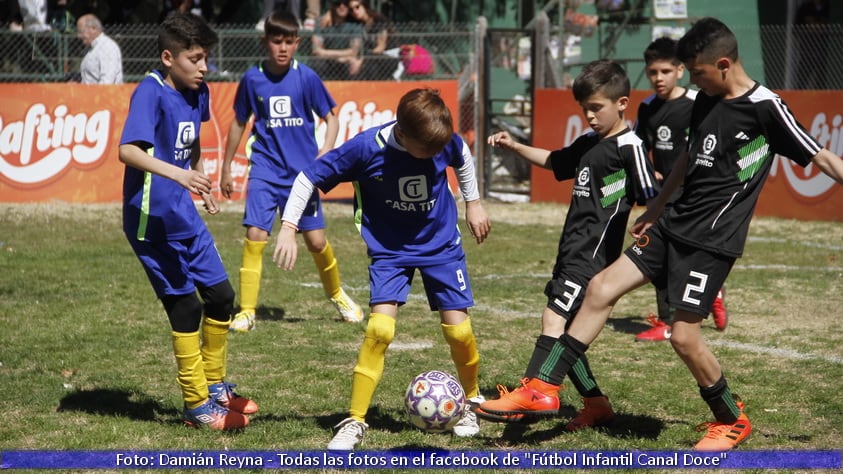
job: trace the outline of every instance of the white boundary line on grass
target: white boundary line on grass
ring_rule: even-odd
[[[733,269],[744,270],[771,270],[794,271],[819,272],[843,272],[843,267],[837,266],[801,266],[795,265],[773,264],[769,265],[759,264],[750,264],[748,265],[735,265]]]
[[[802,353],[794,350],[761,346],[757,345],[738,342],[730,340],[721,339],[706,341],[709,345],[744,350],[749,352],[772,355],[789,359],[806,360],[822,360],[826,362],[838,364],[843,364],[843,357],[808,353]]]
[[[764,237],[757,237],[749,236],[748,239],[751,242],[774,243],[786,243],[795,245],[799,245],[807,247],[831,250],[836,250],[838,251],[843,250],[843,246],[837,245],[822,244],[820,243],[809,241],[795,241],[782,238]]]

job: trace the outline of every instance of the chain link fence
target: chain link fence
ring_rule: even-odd
[[[385,55],[362,54],[365,75],[357,76],[349,74],[347,65],[315,58],[311,54],[312,31],[301,31],[302,41],[296,56],[298,60],[317,69],[325,80],[403,80],[455,79],[470,64],[474,38],[472,25],[452,24],[399,23],[394,25],[389,38],[391,47]],[[0,36],[0,82],[60,82],[74,80],[85,48],[73,33],[46,32],[40,33],[2,30]],[[237,81],[248,68],[265,58],[265,52],[260,43],[260,32],[251,25],[223,25],[215,27],[220,39],[219,44],[211,54],[211,71],[206,78],[211,81]],[[105,30],[121,47],[125,82],[136,82],[157,65],[157,24],[127,24],[106,26]]]

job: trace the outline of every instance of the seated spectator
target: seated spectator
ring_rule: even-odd
[[[398,57],[398,46],[390,47],[390,34],[391,26],[389,21],[385,16],[374,10],[363,0],[350,0],[348,4],[351,11],[351,18],[363,26],[363,54],[352,61],[359,63],[353,68],[359,70],[356,79],[365,80],[382,80],[391,79],[400,61]],[[387,55],[388,50],[393,53]]]
[[[84,14],[77,20],[77,36],[87,48],[80,66],[81,82],[85,84],[123,84],[122,57],[121,51],[117,43],[103,32],[103,27],[98,17],[92,14]]]
[[[324,80],[345,80],[353,78],[359,74],[361,64],[358,60],[362,46],[363,39],[361,25],[347,20],[349,12],[348,0],[332,1],[330,9],[326,14],[327,20],[323,19],[312,37],[312,53],[313,59],[308,63],[320,76]]]

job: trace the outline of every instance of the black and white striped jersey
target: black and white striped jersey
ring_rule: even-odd
[[[570,146],[551,152],[550,158],[553,172],[558,181],[574,179],[571,202],[560,240],[554,275],[561,271],[588,279],[619,257],[626,232],[629,213],[635,203],[643,204],[657,194],[658,187],[653,174],[652,162],[648,159],[641,140],[634,132],[627,128],[614,136],[603,138],[592,131],[578,138]]]
[[[665,231],[674,238],[698,248],[706,249],[717,254],[736,257],[741,256],[756,203],[770,170],[775,154],[782,155],[805,167],[822,148],[797,121],[782,99],[768,88],[756,83],[752,89],[742,96],[728,100],[699,93],[693,107],[690,128],[688,166],[684,182],[684,191],[662,218]]]

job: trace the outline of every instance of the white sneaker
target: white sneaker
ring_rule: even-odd
[[[353,418],[346,418],[334,427],[336,433],[327,446],[327,450],[352,451],[356,445],[362,442],[365,433],[368,428],[368,424],[354,420]]]
[[[255,326],[255,316],[253,312],[241,312],[236,314],[230,325],[229,330],[232,332],[239,332],[244,333],[253,330]]]
[[[330,300],[343,319],[348,322],[361,322],[363,319],[363,312],[360,306],[353,301],[341,287],[340,294],[337,298],[331,298]]]
[[[480,429],[476,413],[471,408],[478,406],[486,401],[482,395],[479,395],[468,400],[461,418],[453,428],[454,435],[461,437],[472,437],[478,434]]]

